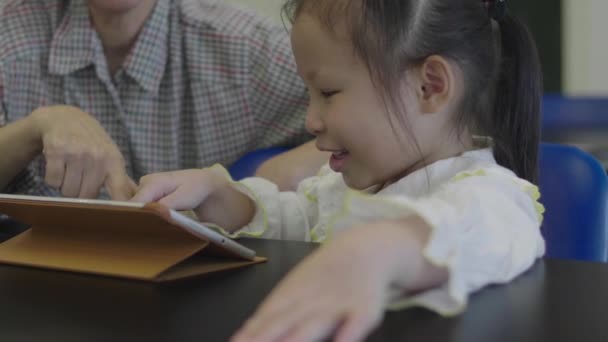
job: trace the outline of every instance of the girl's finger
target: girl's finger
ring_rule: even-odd
[[[189,210],[194,208],[201,204],[201,203],[205,198],[199,194],[192,193],[192,190],[184,189],[183,187],[179,187],[174,191],[159,199],[158,202],[169,208],[176,210]]]
[[[296,279],[292,279],[294,272],[297,273],[301,267],[301,265],[292,272],[288,274],[284,280],[280,282],[277,286],[261,303],[254,314],[253,318],[264,320],[268,317],[273,317],[278,316],[282,313],[290,310],[296,307],[299,307],[299,303],[306,305],[311,303],[310,298],[314,296],[318,298],[318,294],[321,290],[316,285]],[[253,319],[250,320],[253,325]]]
[[[335,342],[348,342],[363,341],[374,328],[378,326],[382,318],[383,312],[366,312],[367,310],[371,310],[371,308],[366,308],[361,311],[349,314],[346,318],[343,323],[336,331],[336,335]]]
[[[326,301],[318,300],[305,300],[296,302],[291,305],[285,306],[283,310],[278,310],[267,313],[255,314],[235,336],[235,338],[244,338],[263,341],[274,341],[279,340],[302,321],[308,317],[313,316],[328,309],[328,305]]]
[[[140,186],[134,195],[130,200],[134,202],[147,203],[156,201],[162,198],[167,194],[175,191],[176,185],[164,179],[160,179],[157,181],[144,184],[140,184]]]
[[[330,337],[344,318],[344,311],[340,309],[334,308],[334,309],[326,307],[323,311],[313,313],[305,319],[298,321],[296,325],[291,330],[288,335],[285,336],[284,341],[297,342],[322,341]]]

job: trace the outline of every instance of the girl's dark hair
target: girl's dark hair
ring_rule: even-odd
[[[465,81],[464,94],[460,108],[454,119],[459,132],[466,128],[474,134],[492,137],[494,155],[498,163],[514,171],[518,176],[533,182],[537,179],[537,165],[540,129],[540,105],[542,93],[542,78],[538,54],[533,38],[525,26],[508,12],[498,21],[491,19],[482,0],[287,0],[282,11],[292,23],[303,12],[315,16],[331,33],[335,33],[338,25],[345,28],[356,55],[366,64],[376,88],[383,94],[386,105],[394,112],[403,113],[405,109],[399,94],[405,72],[410,68],[421,65],[429,56],[439,55],[456,64],[461,70]],[[399,115],[399,120],[404,120],[405,115]]]

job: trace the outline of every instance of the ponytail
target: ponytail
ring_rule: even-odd
[[[517,19],[506,12],[504,16],[499,22],[500,30],[501,50],[499,77],[494,98],[494,118],[491,125],[491,134],[494,140],[494,156],[499,164],[512,170],[520,177],[535,183],[538,175],[538,151],[540,139],[540,112],[542,91],[542,76],[539,58],[535,43],[528,29]]]

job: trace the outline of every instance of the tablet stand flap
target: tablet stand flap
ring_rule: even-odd
[[[32,228],[0,245],[0,262],[124,277],[151,280],[172,266],[186,259],[207,246],[209,241],[200,239],[171,224],[153,208],[128,208],[105,206],[80,206],[71,204],[23,203],[11,203],[3,200],[0,204],[0,211],[20,221],[31,224]]]
[[[191,256],[205,247],[208,242],[200,241],[180,241],[173,239],[168,240],[153,236],[148,236],[136,238],[132,236],[117,236],[98,234],[84,234],[71,229],[40,229],[34,227],[5,242],[0,245],[0,262],[13,264],[98,274],[145,280],[152,280],[165,270]]]
[[[159,282],[164,281],[168,281],[197,276],[203,274],[207,274],[239,268],[259,263],[265,262],[268,259],[261,257],[257,257],[253,260],[242,260],[231,258],[224,258],[210,257],[205,255],[206,247],[203,252],[198,253],[186,260],[170,268],[158,276],[155,280]]]

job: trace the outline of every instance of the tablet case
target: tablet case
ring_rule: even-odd
[[[221,246],[192,235],[171,220],[169,209],[153,202],[141,208],[119,207],[110,205],[70,203],[13,199],[0,199],[0,212],[29,225],[30,229],[0,244],[0,263],[30,266],[158,282],[172,280],[242,267],[264,261],[264,258],[256,257],[253,261],[245,260]]]

